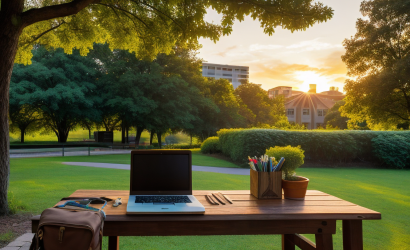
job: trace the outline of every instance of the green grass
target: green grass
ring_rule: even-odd
[[[25,135],[25,144],[49,144],[58,143],[58,139],[54,132],[51,132],[46,134],[38,132],[30,133]],[[69,132],[69,135],[67,139],[68,142],[75,142],[82,141],[89,138],[89,131],[81,128],[77,128],[74,130]],[[172,139],[173,143],[182,144],[190,144],[190,138],[188,135],[181,133],[177,133],[172,136],[173,140]],[[20,131],[16,131],[15,133],[10,133],[10,142],[13,144],[20,144]],[[150,135],[148,131],[142,131],[140,142],[143,143],[149,143]],[[114,142],[121,142],[121,131],[114,131]],[[136,134],[135,130],[129,130],[129,136]],[[193,137],[193,144],[198,143],[197,139]],[[156,135],[152,142],[157,143]],[[94,128],[91,132],[93,136],[93,131],[98,131]],[[165,137],[161,139],[165,142],[165,138]],[[104,129],[101,128],[100,131]]]
[[[0,242],[5,241],[3,242],[8,242],[12,240],[12,239],[17,236],[11,231],[9,231],[3,234],[0,234]]]
[[[382,220],[363,222],[364,249],[410,249],[410,227],[408,223],[410,216],[410,185],[407,181],[410,177],[410,171],[398,170],[368,169],[350,169],[302,168],[297,173],[310,179],[309,189],[317,189],[357,204],[382,213]],[[64,165],[60,162],[67,161],[86,161],[87,157],[52,157],[48,158],[11,159],[10,189],[14,194],[15,198],[21,200],[28,211],[39,213],[44,209],[53,205],[62,197],[69,195],[78,189],[102,189],[125,190],[129,189],[129,172],[124,170],[107,169]],[[192,236],[190,237],[121,237],[120,242],[121,249],[247,249],[280,249],[280,236]],[[193,172],[193,189],[221,190],[228,189],[249,189],[249,176],[243,176],[201,172]],[[108,162],[123,163],[127,160],[125,156],[112,155],[110,156],[96,156],[87,158],[94,162],[101,161]],[[342,243],[341,222],[337,223],[337,234],[333,236],[335,249],[342,249]],[[195,158],[198,153],[193,153]]]
[[[129,154],[124,154],[122,155],[110,155],[88,156],[75,156],[65,157],[60,161],[73,162],[98,162],[105,163],[126,164],[130,164],[131,159]],[[219,167],[237,168],[240,167],[231,162],[204,155],[200,153],[199,149],[192,149],[192,165],[204,166]]]

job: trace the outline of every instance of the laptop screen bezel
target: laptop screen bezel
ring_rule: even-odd
[[[192,154],[190,150],[132,150],[131,153],[130,179],[130,195],[192,195]],[[189,161],[189,190],[168,191],[162,190],[164,191],[140,191],[132,190],[133,184],[134,162],[134,156],[139,154],[144,155],[188,155]]]

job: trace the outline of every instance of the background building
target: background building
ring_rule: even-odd
[[[247,66],[243,66],[225,65],[221,64],[203,63],[202,72],[202,76],[207,77],[212,77],[216,79],[220,79],[221,78],[226,79],[231,82],[234,88],[237,88],[241,83],[245,81],[245,82],[248,81],[249,77],[249,67]]]
[[[283,95],[287,98],[285,103],[286,113],[289,122],[293,122],[302,125],[309,129],[314,129],[325,126],[324,122],[324,118],[327,112],[337,101],[342,100],[345,96],[344,94],[338,91],[338,88],[332,87],[327,91],[320,93],[316,93],[316,84],[311,84],[309,92],[294,91],[291,87],[281,86],[268,90],[269,97],[274,98],[279,95]]]

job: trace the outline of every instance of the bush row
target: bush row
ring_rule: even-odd
[[[300,145],[305,152],[305,159],[318,161],[341,162],[348,162],[357,159],[368,161],[380,161],[387,166],[397,168],[410,168],[410,131],[306,131],[288,131],[269,129],[224,129],[218,131],[219,141],[219,146],[223,154],[227,155],[236,161],[246,161],[248,156],[259,156],[265,153],[266,149],[276,146],[296,146]]]
[[[220,153],[219,138],[217,137],[209,137],[202,143],[201,148],[201,152],[205,154],[207,154]]]

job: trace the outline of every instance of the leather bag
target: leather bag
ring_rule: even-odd
[[[56,208],[50,208],[43,211],[41,215],[38,228],[36,234],[34,235],[30,250],[101,250],[103,233],[104,217],[102,211],[97,212],[91,211],[71,210]]]

